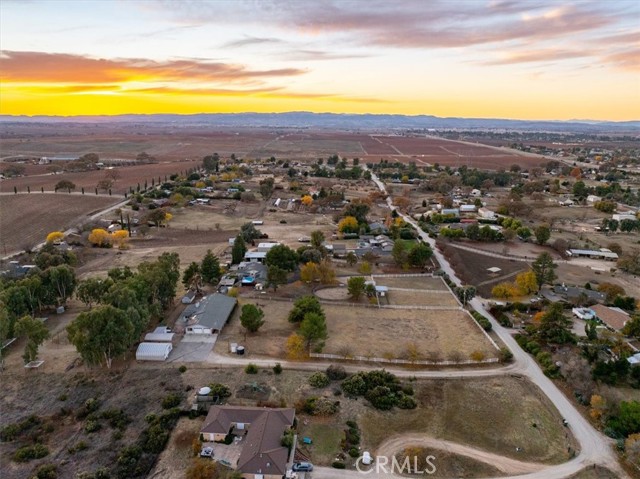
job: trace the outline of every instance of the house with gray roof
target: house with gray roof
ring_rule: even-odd
[[[233,313],[237,304],[236,298],[217,293],[208,296],[204,297],[199,301],[186,307],[181,317],[181,321],[184,323],[186,334],[214,334],[220,332]]]

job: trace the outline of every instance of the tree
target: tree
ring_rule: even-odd
[[[185,474],[185,479],[218,479],[220,476],[218,467],[217,463],[207,459],[196,458],[191,465],[187,470]]]
[[[626,293],[624,289],[619,285],[607,282],[603,282],[598,286],[597,290],[605,294],[606,296],[606,302],[610,303],[613,302],[616,297],[620,296],[624,296]]]
[[[46,238],[46,243],[52,244],[61,242],[64,238],[64,233],[59,231],[55,231],[50,233],[49,233]]]
[[[318,264],[314,262],[308,262],[302,266],[301,265],[300,272],[300,278],[303,282],[310,283],[320,280],[320,275],[319,271]]]
[[[561,303],[552,303],[541,317],[537,332],[540,338],[550,343],[564,344],[566,343],[575,342],[575,338],[571,330],[573,322],[564,315],[563,306]]]
[[[119,249],[126,249],[127,241],[129,238],[129,232],[126,230],[119,230],[114,232],[111,236],[113,241],[117,244]]]
[[[633,318],[626,323],[622,331],[624,335],[629,337],[640,338],[640,314],[636,314]]]
[[[111,237],[109,233],[105,230],[101,228],[97,228],[92,230],[88,237],[88,241],[94,246],[101,247],[105,247],[111,245]]]
[[[365,278],[361,276],[354,277],[350,277],[347,282],[348,291],[351,297],[356,301],[360,299],[365,290]]]
[[[43,272],[43,285],[50,287],[52,295],[55,299],[56,304],[64,304],[72,295],[77,284],[76,276],[74,270],[67,265],[63,264],[58,266],[54,266],[49,268]]]
[[[300,324],[299,333],[305,340],[307,349],[310,349],[312,345],[317,344],[318,349],[321,349],[322,345],[321,341],[325,340],[328,336],[326,322],[324,315],[313,312],[309,312],[305,314],[303,321]]]
[[[430,247],[426,243],[418,242],[410,250],[408,256],[408,260],[411,265],[415,267],[424,268],[429,260],[433,254],[433,252]]]
[[[549,239],[551,235],[551,231],[548,225],[541,225],[534,229],[534,234],[536,238],[536,242],[541,245],[544,245]]]
[[[523,295],[528,295],[538,291],[539,289],[536,274],[532,271],[527,271],[517,275],[515,279],[516,284]]]
[[[256,228],[252,222],[249,222],[242,225],[240,233],[246,243],[250,243],[256,239],[258,239],[262,236],[262,232]]]
[[[619,405],[617,414],[613,415],[607,422],[607,426],[612,429],[621,437],[625,437],[640,432],[640,401],[634,401],[622,401]]]
[[[338,224],[338,230],[342,233],[357,233],[359,229],[358,222],[356,218],[352,216],[347,216],[341,220]]]
[[[266,283],[267,287],[272,287],[275,292],[279,286],[287,283],[287,271],[274,265],[268,267],[267,274],[267,279]]]
[[[300,335],[296,333],[292,333],[286,340],[285,349],[288,359],[293,360],[301,360],[307,358],[308,354],[305,348],[304,338]]]
[[[350,267],[353,267],[358,262],[358,258],[356,254],[352,251],[350,251],[346,256],[345,260]]]
[[[72,181],[68,180],[61,180],[55,185],[54,189],[55,191],[62,190],[69,190],[67,191],[73,190],[77,187],[76,186]]]
[[[557,277],[554,271],[556,267],[550,254],[546,252],[542,252],[532,264],[532,269],[535,275],[539,290],[541,289],[544,284],[552,284]]]
[[[360,265],[358,269],[359,273],[364,274],[362,275],[367,275],[371,274],[372,270],[371,265],[368,261],[363,261]]]
[[[584,200],[588,195],[588,189],[583,181],[577,181],[573,186],[572,192],[575,197],[580,200]]]
[[[408,254],[405,248],[404,243],[400,241],[395,241],[392,251],[392,256],[397,266],[404,268],[408,267],[409,263]]]
[[[240,320],[241,324],[248,332],[253,333],[257,332],[261,326],[265,323],[264,319],[264,314],[263,310],[255,305],[251,304],[246,304],[242,306],[242,307]]]
[[[330,260],[326,258],[319,263],[318,264],[318,270],[320,282],[323,284],[331,284],[335,283],[335,279],[336,275],[335,271]]]
[[[259,189],[260,193],[264,200],[268,200],[271,196],[273,192],[274,186],[274,178],[270,177],[264,179],[260,181],[259,185]]]
[[[25,336],[27,341],[26,342],[23,357],[24,363],[26,364],[37,359],[39,346],[49,337],[49,333],[43,321],[34,318],[30,316],[24,316],[15,323],[15,333],[19,336]]]
[[[267,253],[266,258],[266,264],[269,266],[276,266],[287,271],[294,271],[298,262],[298,257],[296,252],[287,246],[282,244],[278,244],[270,249]]]
[[[191,286],[194,280],[200,273],[200,266],[195,262],[191,262],[183,272],[182,281],[183,285],[187,288]]]
[[[154,224],[157,228],[167,223],[173,216],[162,208],[151,210],[146,217],[146,221]]]
[[[321,304],[315,296],[306,295],[299,298],[294,302],[294,305],[288,316],[288,321],[292,323],[301,323],[307,313],[315,313],[324,316],[324,313]]]
[[[91,309],[94,303],[99,303],[103,301],[107,292],[114,283],[110,278],[105,279],[95,278],[89,278],[80,282],[76,290],[76,297]]]
[[[207,252],[204,257],[200,266],[200,270],[202,277],[203,281],[210,284],[216,284],[219,282],[221,275],[220,268],[220,264],[217,256],[213,254],[211,250],[207,250]]]
[[[314,201],[312,196],[308,195],[304,195],[301,199],[301,203],[305,206],[311,206],[313,202]]]
[[[316,230],[312,232],[310,237],[311,239],[310,243],[312,247],[319,250],[323,248],[323,244],[325,240],[325,236],[323,232],[319,230]]]
[[[476,293],[476,288],[473,286],[460,286],[462,287],[457,287],[453,290],[456,295],[460,301],[465,305],[475,297]]]
[[[243,261],[245,255],[247,251],[247,247],[244,240],[242,235],[240,234],[235,238],[232,250],[232,264],[238,264]]]
[[[104,305],[87,312],[80,313],[67,327],[69,340],[76,348],[87,364],[105,364],[109,369],[114,358],[128,351],[137,339],[134,335],[135,329],[133,324],[126,312],[110,305]]]
[[[491,293],[493,297],[504,299],[510,299],[517,296],[519,292],[517,288],[512,283],[506,282],[502,282],[492,288]]]

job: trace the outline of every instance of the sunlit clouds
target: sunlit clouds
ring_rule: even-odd
[[[224,1],[220,0],[146,1],[35,1],[28,2],[8,1],[0,2],[0,114],[84,114],[318,111],[548,119],[586,118],[614,120],[638,119],[640,115],[640,6],[634,1],[589,2],[521,1],[356,1]]]

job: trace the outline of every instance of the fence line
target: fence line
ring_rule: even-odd
[[[473,360],[466,360],[456,361],[448,360],[440,361],[418,360],[413,361],[401,359],[390,359],[373,357],[357,356],[348,356],[326,353],[310,353],[310,358],[323,359],[328,359],[352,361],[357,361],[372,362],[388,364],[416,365],[439,366],[473,365],[486,364],[491,364],[499,362],[499,358],[491,358],[477,361]]]

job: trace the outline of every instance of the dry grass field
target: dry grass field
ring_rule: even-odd
[[[377,284],[387,286],[390,288],[397,288],[423,290],[427,290],[448,291],[447,286],[441,278],[428,276],[417,276],[394,277],[378,276],[374,275],[373,278]]]
[[[432,306],[458,308],[459,304],[453,296],[447,291],[438,292],[412,291],[404,291],[391,289],[387,296],[390,305],[421,306]]]
[[[410,347],[416,346],[418,357],[413,359],[443,360],[451,358],[468,359],[471,353],[480,351],[488,358],[497,356],[497,352],[476,324],[466,313],[456,310],[437,311],[380,309],[372,307],[324,304],[329,336],[322,352],[341,355],[392,358],[408,358]],[[285,356],[285,342],[287,337],[296,330],[296,326],[289,323],[286,318],[293,305],[288,301],[270,301],[265,294],[264,300],[253,301],[248,299],[241,299],[241,303],[254,302],[265,311],[265,324],[257,334],[246,336],[239,323],[238,312],[220,336],[216,348],[216,352],[225,353],[229,350],[228,344],[234,342],[246,345],[248,355],[281,358]]]
[[[82,219],[94,212],[99,211],[120,201],[122,198],[89,195],[47,194],[34,193],[30,194],[8,195],[0,195],[0,252],[3,256],[35,245],[44,241],[49,232],[59,230],[63,231],[75,225]]]

